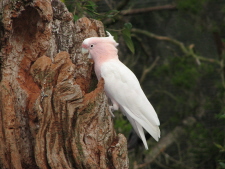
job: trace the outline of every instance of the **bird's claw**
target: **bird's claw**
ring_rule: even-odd
[[[114,116],[113,111],[114,111],[113,106],[109,106],[109,111],[114,119],[115,116]],[[113,110],[113,111],[112,110]]]

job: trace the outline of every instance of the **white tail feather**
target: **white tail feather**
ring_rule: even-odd
[[[131,119],[131,115],[130,117],[126,112],[125,114],[126,116],[131,124],[132,124],[133,128],[139,137],[142,141],[145,147],[145,149],[148,149],[147,141],[146,140],[142,126],[132,118]],[[120,109],[123,110],[124,112],[124,109]]]
[[[123,106],[123,110],[125,111],[127,118],[129,115],[131,119],[132,118],[136,123],[137,121],[136,125],[137,123],[145,129],[156,141],[158,141],[160,137],[160,131],[158,126],[148,122],[148,120],[144,117],[143,117],[144,119],[139,118],[134,115],[128,108],[124,107]],[[136,130],[135,130],[138,134],[139,136],[142,140],[144,144],[145,144],[144,141],[141,136],[140,130],[135,126],[134,129],[135,127],[137,128]],[[131,123],[133,127],[134,126],[133,123]],[[138,132],[137,131],[137,130],[138,129]]]
[[[146,139],[144,133],[142,126],[137,122],[135,121],[139,134],[139,136],[143,142],[143,143],[145,147],[147,151],[148,149],[148,147]]]

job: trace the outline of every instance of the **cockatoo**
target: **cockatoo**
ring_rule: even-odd
[[[113,111],[120,109],[122,112],[128,119],[132,125],[137,134],[143,142],[146,149],[148,149],[147,141],[144,134],[143,127],[157,142],[160,137],[160,131],[159,127],[160,123],[157,115],[154,109],[148,100],[143,91],[138,80],[132,71],[119,60],[118,56],[118,52],[117,48],[118,44],[114,39],[108,31],[108,37],[93,37],[85,39],[82,44],[82,53],[89,53],[88,57],[94,59],[94,67],[96,75],[99,81],[102,77],[104,80],[104,90],[107,96],[111,100],[112,106],[109,106],[109,110],[113,116],[112,110]]]

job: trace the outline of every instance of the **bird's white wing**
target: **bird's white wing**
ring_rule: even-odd
[[[142,127],[150,133],[154,139],[158,141],[160,135],[160,131],[158,126],[160,125],[157,114],[152,106],[149,102],[142,90],[138,81],[136,77],[131,70],[126,67],[123,63],[117,60],[114,60],[103,63],[101,67],[101,76],[104,80],[105,84],[104,89],[106,93],[109,98],[115,100],[119,105],[121,110],[128,118],[137,133],[142,140],[146,148],[147,144],[144,135]]]

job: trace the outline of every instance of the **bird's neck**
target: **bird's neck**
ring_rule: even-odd
[[[103,64],[111,61],[119,61],[118,56],[116,57],[111,57],[113,58],[109,57],[106,57],[108,58],[102,57],[105,59],[101,59],[98,61],[94,61],[94,65],[95,73],[99,81],[101,78],[101,68]]]

